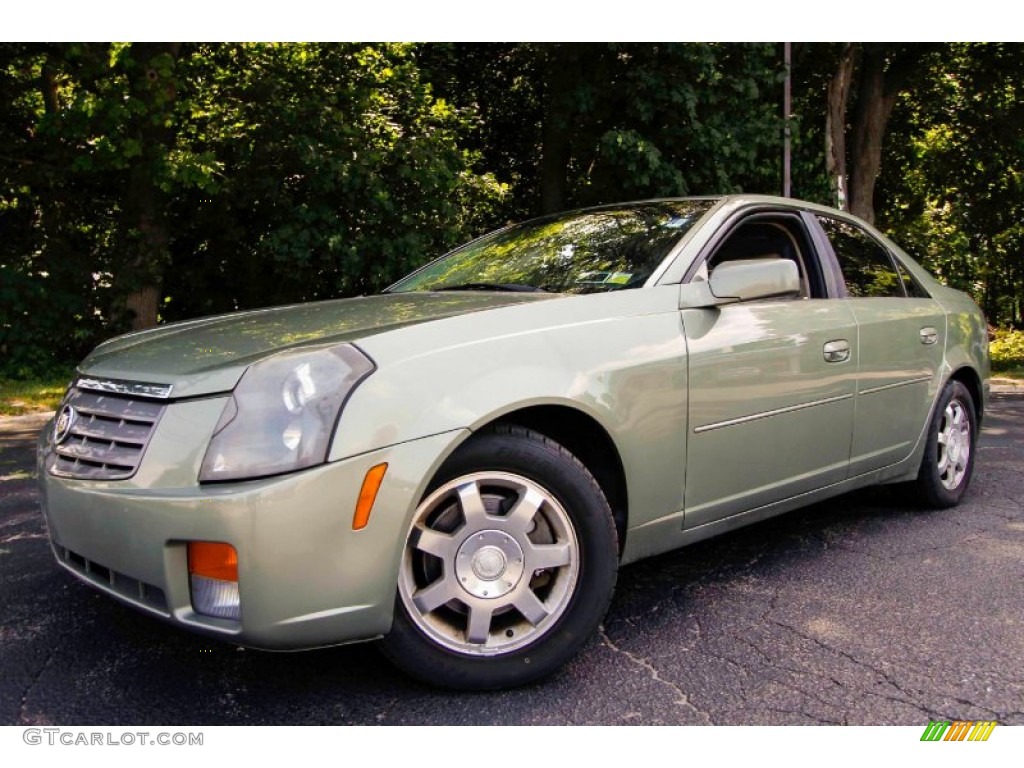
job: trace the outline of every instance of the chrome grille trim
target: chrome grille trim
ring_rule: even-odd
[[[165,406],[162,404],[130,399],[118,396],[100,395],[84,392],[77,392],[77,402],[71,402],[74,408],[81,414],[112,420],[124,420],[145,423],[152,423]]]
[[[74,383],[77,388],[100,392],[132,396],[162,399],[169,399],[174,385],[168,385],[139,382],[131,382],[108,379],[101,379],[81,377]]]
[[[166,403],[120,395],[103,394],[73,387],[65,398],[61,410],[62,414],[73,409],[74,416],[62,441],[52,443],[52,459],[48,470],[55,476],[93,480],[119,480],[129,478],[135,474],[156,425],[166,407]]]

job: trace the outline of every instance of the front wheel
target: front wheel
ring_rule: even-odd
[[[947,384],[941,395],[930,424],[924,455],[917,479],[913,484],[916,495],[927,506],[938,508],[952,507],[959,503],[968,488],[973,470],[977,439],[977,418],[972,396],[969,391],[961,382],[953,380]]]
[[[600,487],[582,463],[560,445],[534,431],[505,425],[474,437],[445,463],[414,515],[402,558],[393,628],[381,646],[392,662],[423,681],[452,688],[482,690],[525,684],[546,675],[570,658],[597,628],[610,602],[617,571],[617,536],[611,512]]]

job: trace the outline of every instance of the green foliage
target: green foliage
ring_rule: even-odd
[[[167,321],[245,308],[374,292],[456,243],[504,222],[559,208],[640,198],[739,191],[773,193],[781,189],[782,46],[775,44],[214,44],[140,43],[26,44],[0,43],[0,350],[0,375],[28,378],[78,361],[99,339],[151,320]],[[1020,95],[1020,44],[949,44],[930,47],[892,111],[875,199],[879,223],[946,283],[973,292],[994,324],[1024,328],[1024,108]],[[825,91],[838,63],[840,44],[794,45],[792,144],[794,195],[828,203],[830,191],[824,160]]]
[[[664,44],[611,46],[615,55],[614,80],[620,91],[608,110],[602,133],[591,140],[597,148],[586,177],[580,180],[582,201],[607,201],[615,194],[619,199],[694,194],[718,194],[743,191],[774,192],[781,190],[781,145],[782,125],[777,101],[781,98],[782,64],[777,46],[761,44]]]
[[[474,110],[437,99],[420,74],[410,45],[278,45],[78,44],[61,46],[5,46],[0,49],[0,96],[11,108],[0,120],[0,138],[12,153],[0,159],[4,173],[0,190],[0,225],[7,234],[0,246],[0,372],[25,377],[77,359],[101,338],[126,328],[131,297],[148,286],[159,292],[161,319],[170,320],[257,306],[377,291],[414,267],[490,224],[508,189],[491,174],[473,170],[478,155],[462,144],[475,125]]]
[[[0,264],[0,375],[21,380],[46,375],[83,355],[102,331],[102,326],[91,303],[101,293],[87,276],[76,273],[73,265],[67,270],[61,262],[52,263],[53,271],[48,271],[43,267],[52,260],[39,257],[30,265]]]
[[[991,324],[1024,326],[1024,194],[1024,103],[1020,98],[1021,46],[1013,44],[952,44],[929,59],[929,75],[921,86],[906,95],[894,113],[892,138],[882,187],[885,224],[907,249],[949,285],[971,292],[983,307]]]
[[[995,337],[990,343],[990,354],[993,371],[1003,371],[1024,368],[1024,331],[1008,329],[997,329],[995,333]]]
[[[781,48],[774,44],[587,43],[583,44],[552,44],[421,46],[421,57],[439,92],[457,103],[477,105],[482,118],[480,155],[499,178],[512,180],[514,193],[507,209],[512,216],[543,213],[538,189],[552,183],[565,189],[559,208],[643,198],[742,191],[775,192],[781,190],[781,119],[782,71]],[[563,161],[545,164],[545,154]]]
[[[179,116],[193,146],[217,161],[206,166],[220,169],[199,198],[179,197],[172,209],[178,232],[178,268],[168,277],[164,317],[175,318],[281,302],[310,300],[378,291],[414,267],[474,233],[489,216],[506,189],[489,174],[473,172],[474,154],[460,146],[460,138],[471,129],[472,113],[434,97],[430,86],[422,80],[408,45],[245,45],[200,47],[181,64],[184,114]]]

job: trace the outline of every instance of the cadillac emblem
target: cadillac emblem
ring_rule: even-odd
[[[77,419],[77,413],[71,405],[65,405],[59,413],[54,425],[53,438],[55,444],[61,444],[68,436]]]

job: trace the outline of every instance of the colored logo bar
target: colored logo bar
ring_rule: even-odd
[[[997,723],[993,721],[930,721],[921,737],[920,741],[987,741]]]

